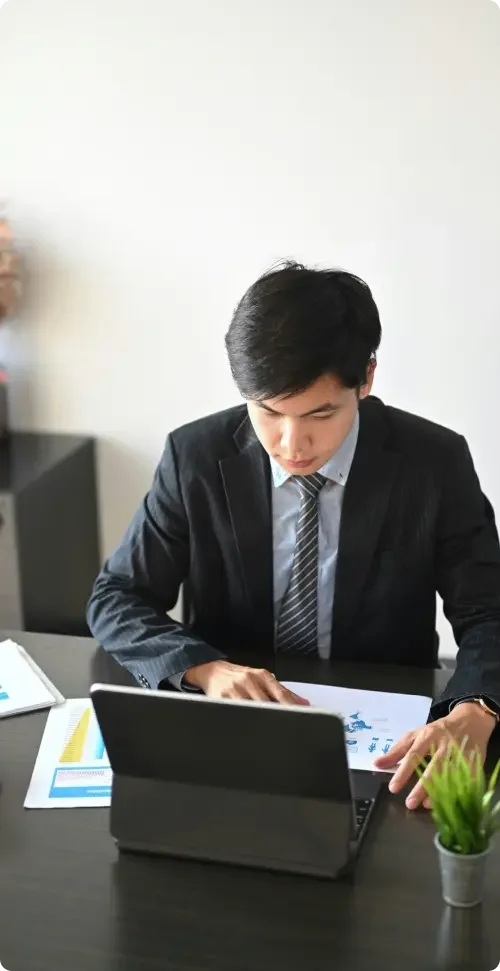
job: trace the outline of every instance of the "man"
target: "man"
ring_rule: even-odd
[[[450,733],[484,755],[500,711],[500,551],[492,508],[483,496],[465,440],[447,429],[385,405],[371,394],[381,331],[378,311],[367,284],[348,273],[287,264],[256,281],[239,302],[225,340],[233,376],[245,404],[185,426],[169,435],[151,487],[124,538],[97,578],[88,611],[89,626],[99,642],[145,686],[201,691],[216,697],[303,703],[279,684],[264,664],[271,652],[291,652],[341,660],[436,666],[435,591],[440,593],[458,645],[457,667],[442,697],[433,704],[428,724],[409,733],[376,762],[381,769],[398,765],[390,787],[397,792],[409,781],[417,761],[437,746],[436,758],[443,756]],[[184,626],[168,618],[183,584],[187,618]],[[429,804],[420,780],[407,798],[409,808]],[[250,669],[241,662],[246,649],[262,651],[262,669]]]

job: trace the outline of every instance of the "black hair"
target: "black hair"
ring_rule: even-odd
[[[363,280],[343,270],[329,269],[312,269],[294,262],[287,262],[266,273],[250,286],[236,307],[225,340],[232,375],[242,396],[250,401],[291,395],[303,391],[324,375],[333,374],[348,388],[358,388],[366,382],[369,363],[374,359],[381,340],[381,326],[378,310],[368,286]]]

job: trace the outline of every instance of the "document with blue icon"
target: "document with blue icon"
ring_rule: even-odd
[[[400,739],[406,732],[426,724],[432,701],[431,697],[368,690],[364,690],[296,682],[282,682],[284,686],[308,700],[313,706],[335,712],[343,718],[349,765],[352,770],[380,771],[373,766],[374,759],[387,753],[394,743]]]

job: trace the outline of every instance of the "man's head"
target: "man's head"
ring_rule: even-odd
[[[353,424],[360,397],[365,397],[371,390],[375,365],[375,355],[381,339],[381,327],[378,311],[369,288],[362,280],[344,271],[310,269],[294,263],[288,263],[258,279],[247,291],[235,310],[226,338],[230,367],[238,389],[247,402],[249,415],[256,433],[264,448],[288,473],[306,475],[318,470],[342,444]]]

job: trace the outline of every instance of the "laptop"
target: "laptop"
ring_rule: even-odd
[[[89,692],[113,772],[110,830],[119,850],[196,859],[336,879],[352,870],[386,777],[379,773],[351,772],[348,765],[344,725],[340,716],[318,708],[232,700],[215,700],[199,694],[185,694],[95,683]]]

